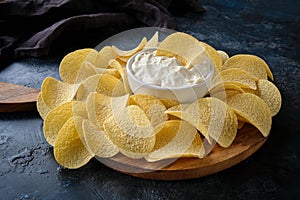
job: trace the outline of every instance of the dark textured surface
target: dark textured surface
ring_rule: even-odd
[[[200,2],[208,9],[204,15],[188,14],[177,17],[178,30],[186,32],[193,35],[199,39],[209,43],[218,49],[226,50],[231,56],[238,53],[249,53],[258,55],[266,60],[274,74],[276,84],[282,93],[283,105],[279,114],[273,118],[273,124],[270,136],[262,148],[252,156],[238,165],[213,175],[193,180],[168,182],[143,180],[118,173],[93,160],[83,168],[76,170],[63,169],[54,161],[53,150],[45,141],[42,131],[42,121],[36,112],[0,114],[0,199],[180,199],[184,198],[195,199],[300,199],[300,193],[300,146],[300,138],[299,119],[300,105],[299,101],[300,59],[299,37],[300,31],[299,1],[260,1],[256,0],[240,1],[209,1],[204,0]],[[58,78],[58,65],[61,58],[51,59],[29,59],[18,61],[10,65],[0,72],[0,80],[39,88],[43,79],[47,76]]]

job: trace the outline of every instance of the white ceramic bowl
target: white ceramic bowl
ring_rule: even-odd
[[[172,88],[163,87],[143,82],[134,75],[132,68],[132,64],[134,61],[136,56],[146,51],[155,51],[155,48],[150,48],[139,52],[130,58],[126,65],[126,69],[130,88],[134,94],[146,94],[154,96],[158,98],[174,99],[182,103],[191,103],[204,96],[208,93],[208,89],[211,83],[212,78],[214,73],[214,67],[211,61],[210,69],[208,74],[201,83],[188,86],[180,87],[170,87]]]

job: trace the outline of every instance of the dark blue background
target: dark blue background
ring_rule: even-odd
[[[42,130],[42,121],[36,112],[0,114],[0,199],[180,199],[184,198],[197,199],[300,199],[300,163],[299,159],[300,143],[300,122],[299,118],[300,106],[299,100],[300,60],[300,1],[292,0],[287,1],[231,0],[203,0],[199,2],[208,10],[204,15],[194,14],[183,14],[176,17],[178,30],[188,33],[218,49],[224,50],[231,55],[242,53],[256,54],[265,59],[273,72],[276,84],[282,93],[283,103],[280,113],[273,118],[273,124],[270,136],[261,149],[249,158],[234,167],[212,175],[193,180],[168,182],[143,180],[118,173],[93,160],[83,168],[76,170],[61,169],[55,161],[53,155],[53,150],[44,140]],[[0,72],[0,81],[20,84],[39,88],[43,79],[47,76],[58,78],[58,67],[61,57],[51,59],[24,59],[11,64]]]

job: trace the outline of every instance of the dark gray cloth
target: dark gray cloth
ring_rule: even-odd
[[[0,59],[2,65],[7,61],[17,58],[31,56],[37,57],[49,55],[54,52],[69,51],[73,49],[83,47],[83,45],[93,45],[93,42],[100,42],[99,39],[107,37],[111,34],[130,28],[141,26],[152,26],[170,28],[175,28],[175,22],[171,12],[188,11],[201,12],[205,11],[196,0],[112,0],[33,0],[7,0],[5,1],[0,1]]]

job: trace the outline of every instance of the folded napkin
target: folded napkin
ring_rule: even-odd
[[[203,12],[204,10],[196,0],[83,0],[0,0],[0,62],[2,66],[7,61],[17,58],[31,56],[38,57],[48,55],[54,52],[65,52],[89,45],[93,46],[99,43],[99,38],[104,39],[110,35],[126,29],[142,26],[150,26],[170,28],[175,28],[175,22],[171,13],[176,13],[180,11],[184,11]]]

